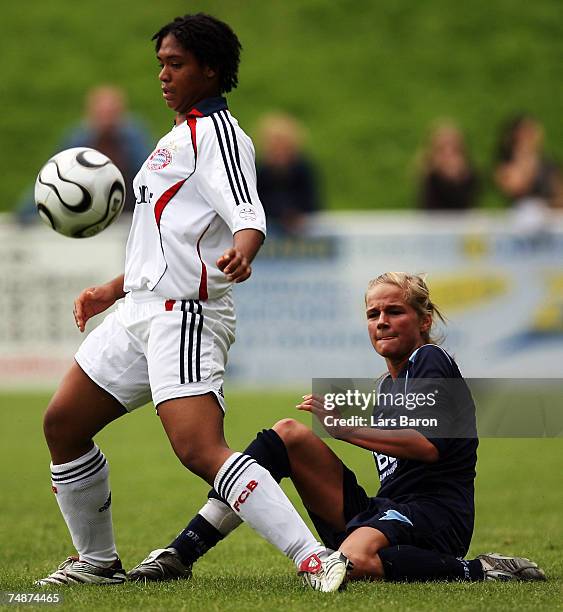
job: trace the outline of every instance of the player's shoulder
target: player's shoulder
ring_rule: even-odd
[[[252,140],[250,137],[241,126],[237,118],[233,115],[229,109],[227,109],[221,113],[225,122],[226,126],[228,126],[232,136],[240,143],[252,145]]]
[[[224,108],[215,111],[207,115],[197,119],[197,124],[198,140],[207,141],[211,146],[215,146],[222,149],[227,153],[231,150],[249,147],[253,149],[252,140],[240,126],[237,120],[231,113],[228,108]]]
[[[459,370],[453,358],[446,350],[439,346],[434,344],[426,344],[416,349],[410,356],[409,361],[413,370],[417,377],[426,377],[430,378],[435,376],[452,377],[456,377],[460,376]]]

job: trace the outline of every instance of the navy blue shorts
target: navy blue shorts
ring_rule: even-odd
[[[465,556],[470,545],[470,537],[462,537],[452,524],[451,515],[437,502],[430,500],[419,500],[406,503],[397,503],[390,499],[378,497],[368,497],[364,489],[358,484],[355,474],[343,464],[343,479],[344,516],[346,521],[346,531],[337,531],[321,518],[309,511],[310,516],[321,539],[328,548],[337,550],[349,534],[360,527],[371,527],[380,531],[389,539],[390,546],[403,545],[410,545],[459,557]]]

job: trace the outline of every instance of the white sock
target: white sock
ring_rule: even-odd
[[[216,490],[229,504],[237,515],[267,540],[294,561],[298,566],[311,555],[323,552],[326,548],[319,542],[315,538],[271,474],[250,457],[239,453],[234,453],[225,462],[215,477],[214,486]]]
[[[55,465],[51,463],[52,486],[61,512],[69,530],[72,540],[81,560],[99,566],[109,566],[116,560],[117,556],[113,532],[111,510],[111,495],[109,483],[109,468],[105,456],[95,444],[93,449],[77,459],[64,464]]]
[[[225,537],[244,521],[227,505],[218,499],[210,498],[204,506],[199,510],[198,514],[204,518]]]

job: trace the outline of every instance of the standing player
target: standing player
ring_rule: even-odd
[[[536,564],[525,559],[489,553],[468,561],[463,559],[469,548],[474,522],[474,485],[477,442],[473,400],[455,362],[447,352],[435,345],[431,337],[433,318],[441,316],[431,299],[423,278],[402,273],[386,273],[370,282],[365,300],[369,335],[375,351],[386,359],[388,371],[379,388],[380,397],[387,399],[374,415],[377,420],[388,419],[389,427],[342,427],[331,430],[336,437],[373,453],[381,484],[377,496],[369,498],[353,474],[321,439],[305,426],[293,419],[286,419],[259,434],[246,451],[269,470],[276,479],[291,478],[323,541],[328,547],[341,550],[353,564],[351,579],[422,580],[468,580],[545,579]],[[228,507],[212,494],[207,504],[168,548],[154,551],[128,574],[132,580],[162,580],[190,577],[192,562],[241,523]],[[399,417],[406,393],[436,400],[430,411],[423,401],[410,413],[413,418],[435,417],[442,421],[434,434],[407,428],[390,428],[391,420]],[[335,413],[326,409],[323,399],[308,394],[298,408],[315,414],[322,421]]]
[[[79,556],[71,557],[38,584],[121,583],[125,578],[113,537],[108,463],[102,452],[92,439],[109,422],[152,400],[177,457],[187,468],[214,486],[240,517],[287,555],[308,575],[312,588],[323,591],[336,591],[345,577],[347,561],[341,553],[328,551],[315,539],[271,475],[251,457],[228,449],[223,432],[224,401],[222,387],[228,348],[234,339],[235,319],[231,283],[245,281],[251,275],[251,263],[265,236],[264,211],[257,195],[253,144],[229,112],[223,95],[237,85],[240,44],[230,26],[203,13],[177,18],[154,34],[162,96],[176,114],[175,127],[161,139],[135,179],[136,206],[126,250],[125,274],[104,285],[84,290],[75,302],[75,321],[82,332],[89,318],[109,308],[117,299],[126,298],[82,344],[71,367],[45,413],[44,430],[52,458],[51,469],[53,490]]]

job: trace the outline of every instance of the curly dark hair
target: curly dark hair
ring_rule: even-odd
[[[158,52],[165,36],[172,33],[181,45],[187,50],[191,52],[202,65],[206,65],[218,72],[220,89],[221,93],[227,93],[238,86],[238,69],[240,61],[241,44],[238,38],[230,26],[210,15],[203,13],[198,13],[178,17],[161,28],[152,38],[156,43],[156,51]]]

